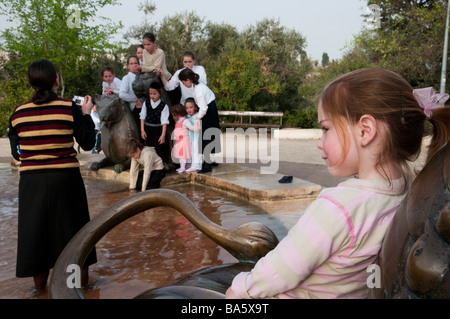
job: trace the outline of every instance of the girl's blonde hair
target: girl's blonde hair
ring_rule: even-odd
[[[382,171],[383,163],[391,162],[402,170],[403,174],[406,180],[410,172],[408,162],[416,160],[420,154],[425,128],[426,115],[413,94],[413,89],[409,83],[395,72],[376,68],[374,69],[364,69],[351,72],[340,77],[328,84],[320,96],[320,101],[324,112],[339,129],[345,157],[349,147],[349,138],[346,134],[345,124],[344,120],[351,124],[357,124],[363,115],[370,115],[384,124],[387,130],[385,145],[380,151],[377,167],[387,178],[387,173]],[[448,107],[433,111],[433,116],[430,121],[434,128],[433,136],[428,155],[428,160],[447,142],[450,136],[449,131],[450,116]]]

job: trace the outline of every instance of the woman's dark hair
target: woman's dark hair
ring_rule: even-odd
[[[179,75],[179,80],[182,81],[190,80],[194,83],[192,84],[198,85],[200,76],[190,69],[186,68],[181,71]]]
[[[55,66],[50,61],[46,60],[38,60],[31,64],[28,70],[27,74],[29,83],[35,91],[32,100],[33,103],[38,105],[53,101],[57,98],[56,93],[52,91],[57,80],[57,72]]]

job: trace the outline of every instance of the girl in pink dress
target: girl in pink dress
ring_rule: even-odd
[[[181,167],[177,171],[180,175],[186,171],[186,164],[189,159],[191,159],[191,148],[189,134],[189,127],[193,125],[190,122],[186,117],[187,114],[184,106],[180,104],[171,107],[171,113],[175,122],[174,139],[176,141],[173,150],[173,159],[175,163],[178,159]]]

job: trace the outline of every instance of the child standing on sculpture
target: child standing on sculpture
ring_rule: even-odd
[[[130,177],[130,185],[129,187],[130,191],[135,191],[139,189],[143,191],[160,188],[161,182],[165,176],[164,166],[162,161],[153,147],[146,147],[139,141],[135,139],[131,139],[126,146],[127,155],[131,158]],[[144,171],[140,170],[141,164],[144,168]]]
[[[322,191],[282,242],[275,249],[260,260],[250,272],[237,275],[227,293],[227,298],[340,298],[363,299],[368,297],[368,267],[375,263],[384,237],[413,177],[408,162],[417,159],[420,152],[424,133],[425,122],[428,118],[434,127],[434,133],[428,155],[430,159],[450,138],[450,109],[442,106],[449,95],[436,95],[430,90],[419,99],[420,91],[415,91],[399,74],[381,69],[363,69],[342,76],[329,84],[322,93],[319,100],[319,122],[324,134],[318,145],[330,173],[336,177],[354,177],[334,188]]]
[[[124,76],[122,80],[122,84],[119,93],[119,97],[124,101],[128,102],[134,118],[138,129],[140,128],[140,122],[139,115],[141,111],[143,106],[141,102],[136,95],[133,90],[132,85],[136,78],[136,76],[139,72],[138,67],[139,69],[139,60],[136,56],[132,56],[128,58],[127,65],[129,72],[126,76]]]
[[[165,55],[164,51],[157,47],[156,38],[154,34],[150,33],[146,33],[143,37],[143,45],[145,49],[143,52],[143,60],[142,65],[139,69],[142,73],[157,72],[156,68],[157,69],[161,69],[166,79],[170,79],[172,77],[171,73],[167,69]]]
[[[101,76],[103,80],[102,87],[102,95],[107,96],[113,94],[119,94],[122,82],[120,79],[115,76],[115,74],[114,70],[110,67],[106,67],[101,71]]]
[[[187,161],[191,159],[191,146],[189,134],[189,127],[194,130],[194,127],[186,117],[187,114],[186,109],[182,104],[176,104],[171,109],[171,113],[175,122],[174,138],[176,142],[173,149],[173,158],[179,160],[180,168],[176,170],[180,175],[186,171],[186,167]]]
[[[187,114],[186,118],[190,121],[191,127],[189,127],[189,135],[191,146],[191,166],[186,172],[190,173],[200,171],[202,168],[202,155],[199,149],[200,145],[200,135],[199,130],[195,129],[195,122],[198,116],[199,109],[195,102],[194,98],[188,98],[185,103],[185,106]]]
[[[169,147],[166,141],[167,128],[170,123],[169,119],[170,115],[169,107],[161,100],[162,86],[159,82],[154,82],[150,85],[149,94],[150,98],[144,103],[140,116],[140,121],[141,137],[145,142],[145,146],[154,147],[157,153],[166,165],[171,162],[169,160],[170,154]]]

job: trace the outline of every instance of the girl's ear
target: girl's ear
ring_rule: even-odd
[[[377,135],[378,131],[377,121],[373,116],[369,115],[366,115],[362,116],[358,124],[358,136],[360,140],[361,144],[362,147],[366,147],[374,140]]]

